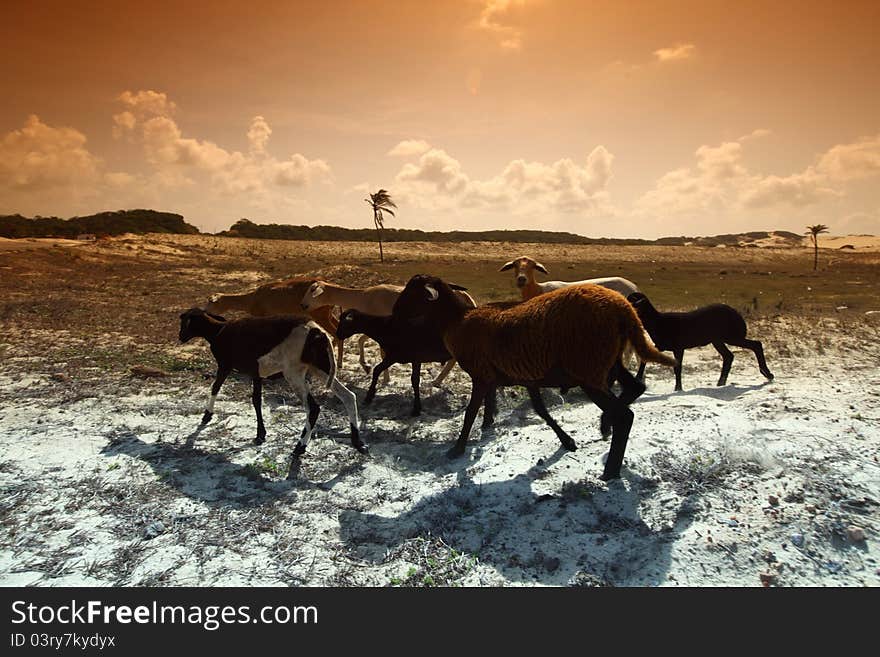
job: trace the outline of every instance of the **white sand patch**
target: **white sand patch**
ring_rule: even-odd
[[[864,344],[862,350],[803,352],[785,360],[766,352],[776,380],[764,382],[750,353],[737,350],[728,386],[715,388],[721,362],[712,348],[686,352],[682,393],[674,393],[672,372],[649,366],[649,390],[633,407],[635,419],[621,480],[606,484],[598,479],[609,443],[598,438],[599,411],[577,392],[544,391],[548,409],[580,446],[574,453],[562,450],[553,432],[532,412],[522,389],[504,391],[495,427],[484,433],[475,428],[465,457],[449,462],[444,453],[458,433],[470,383],[458,368],[440,391],[427,386],[438,365],[423,368],[423,417],[410,419],[409,367],[397,366],[371,407],[361,407],[372,455],[365,459],[350,447],[344,409],[334,397],[324,394],[317,430],[305,456],[291,469],[290,455],[304,421],[303,408],[283,382],[270,381],[264,389],[267,442],[259,448],[250,444],[257,430],[247,380],[230,380],[218,398],[213,421],[198,427],[210,382],[189,371],[157,382],[108,377],[90,383],[90,395],[63,404],[68,384],[51,379],[54,364],[16,354],[0,362],[0,583],[7,585],[445,585],[761,585],[761,573],[778,585],[878,585],[877,539],[880,517],[880,377],[877,344]],[[351,350],[341,377],[362,399],[368,381]],[[851,525],[863,527],[868,541],[856,544],[846,537]]]

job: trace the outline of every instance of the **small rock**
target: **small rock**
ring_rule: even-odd
[[[764,587],[768,587],[775,583],[776,579],[776,575],[772,573],[768,573],[764,572],[765,573],[760,573],[760,581]]]
[[[63,383],[67,383],[71,381],[70,376],[64,373],[55,373],[51,374],[50,378],[55,381]]]
[[[560,558],[552,557],[545,560],[544,565],[545,569],[550,573],[554,572],[559,569],[561,563]]]
[[[803,547],[805,540],[803,534],[796,533],[791,535],[791,542],[794,546],[799,547]]]
[[[805,506],[805,510],[809,513],[814,515],[817,511],[815,505],[809,504]]]
[[[778,506],[779,504],[779,497],[771,494],[767,497],[768,503],[772,506]]]
[[[860,527],[856,526],[851,526],[846,529],[848,539],[854,543],[859,543],[865,541],[866,538],[864,529]]]
[[[165,532],[165,528],[164,524],[160,521],[156,521],[149,524],[145,529],[144,534],[147,539],[152,539],[164,533]]]
[[[804,501],[804,492],[797,490],[789,493],[784,497],[784,502],[794,503],[792,502],[801,503]]]
[[[169,376],[169,373],[159,369],[141,365],[132,366],[130,370],[133,375],[143,378],[160,378]]]
[[[611,583],[601,579],[593,574],[580,570],[568,580],[567,586],[572,587],[585,588],[600,587],[613,587]],[[670,579],[674,580],[674,576],[670,575]]]

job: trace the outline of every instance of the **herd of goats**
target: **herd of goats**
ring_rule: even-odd
[[[257,426],[256,444],[264,443],[266,432],[261,412],[262,378],[282,374],[308,410],[306,422],[293,453],[295,458],[304,453],[321,409],[310,392],[308,373],[321,380],[344,404],[350,423],[352,445],[363,454],[368,446],[360,439],[356,396],[336,378],[345,339],[359,333],[360,363],[373,376],[364,403],[369,404],[375,395],[379,376],[395,363],[412,364],[413,415],[420,415],[420,364],[446,363],[434,384],[439,384],[456,362],[471,378],[472,388],[459,438],[447,454],[451,458],[462,455],[479,408],[483,406],[483,429],[494,424],[497,387],[524,386],[535,411],[551,427],[567,450],[577,449],[574,441],[550,416],[539,392],[542,387],[579,388],[601,409],[600,431],[612,441],[601,479],[618,479],[634,415],[629,407],[645,390],[644,369],[647,361],[674,367],[677,390],[681,390],[681,372],[684,349],[712,344],[724,359],[718,385],[725,385],[734,358],[727,344],[753,350],[762,374],[772,381],[760,342],[746,338],[746,323],[738,311],[724,304],[713,304],[688,312],[659,312],[633,282],[619,276],[572,282],[535,280],[535,272],[549,273],[546,267],[530,257],[521,257],[504,264],[500,271],[512,270],[523,300],[477,305],[464,288],[429,275],[414,275],[405,286],[381,285],[358,289],[309,278],[295,278],[267,284],[243,295],[214,294],[204,308],[193,308],[180,315],[180,342],[199,337],[207,339],[218,366],[202,424],[210,421],[218,392],[232,370],[252,377]],[[369,338],[379,343],[383,359],[370,370],[364,360],[364,341]],[[624,365],[632,353],[641,360],[635,377]],[[250,317],[228,321],[220,314],[231,310],[247,313]],[[612,393],[614,382],[619,383],[620,394]],[[660,352],[672,351],[674,359]]]

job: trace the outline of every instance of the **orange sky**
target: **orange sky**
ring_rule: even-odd
[[[835,233],[880,232],[880,2],[596,2],[565,0],[472,0],[349,2],[149,2],[108,10],[108,3],[4,3],[0,16],[4,56],[0,61],[0,213],[72,215],[139,206],[179,212],[204,230],[224,229],[240,217],[266,222],[370,226],[364,192],[385,186],[399,202],[400,213],[388,226],[446,229],[539,228],[600,236],[690,235],[765,229],[801,230],[809,223],[827,223]]]

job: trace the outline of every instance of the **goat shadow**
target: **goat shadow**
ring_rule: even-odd
[[[526,440],[527,438],[511,434],[528,427],[544,427],[550,436],[552,431],[541,418],[536,415],[529,400],[514,396],[505,399],[499,390],[499,411],[491,428],[481,428],[482,410],[478,415],[469,437],[466,455],[457,459],[448,459],[445,454],[457,439],[460,431],[464,407],[454,414],[437,414],[423,407],[421,416],[400,420],[391,416],[378,414],[362,418],[363,438],[369,445],[373,458],[392,458],[396,468],[445,474],[459,471],[467,467],[469,463],[480,459],[485,451],[497,440]],[[596,442],[608,442],[599,435],[598,426],[599,412],[597,408],[595,428],[591,425],[568,427],[579,447]],[[559,395],[548,406],[553,409],[564,401]],[[568,452],[560,447],[559,454],[563,455]]]
[[[255,507],[272,504],[280,498],[295,496],[298,491],[331,489],[347,477],[361,471],[364,467],[361,455],[352,450],[351,461],[339,468],[327,479],[323,479],[320,463],[303,462],[310,454],[291,458],[285,479],[271,479],[251,463],[243,465],[230,460],[231,455],[255,448],[249,444],[229,448],[222,452],[207,451],[195,446],[193,442],[205,427],[201,425],[181,442],[146,442],[133,432],[117,435],[99,453],[105,456],[116,456],[122,454],[143,461],[151,467],[158,479],[177,489],[181,494],[215,508],[221,507],[234,508]],[[311,441],[336,437],[339,442],[348,441],[348,434],[329,435],[325,433]]]
[[[723,401],[732,401],[749,392],[756,391],[774,382],[764,381],[760,383],[744,386],[739,386],[735,384],[728,384],[724,386],[702,387],[656,394],[648,391],[633,403],[646,403],[690,396],[698,396],[709,397]]]
[[[656,585],[666,581],[675,539],[690,526],[694,514],[692,498],[686,498],[665,530],[649,527],[639,514],[640,503],[656,489],[656,483],[642,478],[624,468],[624,479],[605,484],[591,478],[564,486],[559,493],[538,495],[532,489],[532,482],[565,453],[560,451],[542,464],[508,480],[480,484],[470,480],[465,469],[459,472],[458,485],[421,500],[409,510],[393,518],[348,509],[339,513],[340,538],[358,558],[374,563],[386,562],[389,555],[413,538],[441,537],[447,546],[496,568],[509,581],[555,585]]]

